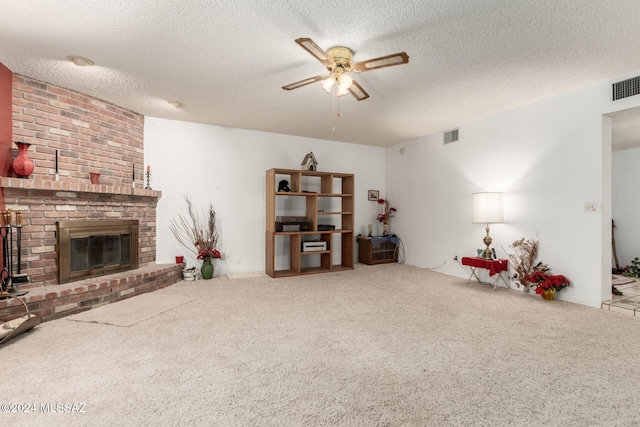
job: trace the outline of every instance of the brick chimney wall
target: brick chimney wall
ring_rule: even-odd
[[[32,144],[27,153],[36,166],[31,176],[25,179],[1,177],[0,184],[3,188],[6,208],[22,211],[22,272],[28,275],[30,282],[19,287],[25,289],[57,284],[56,245],[55,225],[57,220],[76,219],[139,219],[139,265],[144,266],[155,261],[156,222],[156,204],[161,192],[143,189],[143,133],[144,117],[139,114],[87,95],[14,74],[12,92],[13,140]],[[101,173],[99,185],[90,184],[89,172]],[[58,149],[59,180],[55,182],[55,157]],[[17,156],[17,148],[13,147],[12,160]],[[135,187],[132,182],[135,164]]]
[[[53,179],[55,172],[55,153],[58,149],[60,180],[69,178],[89,183],[89,172],[99,172],[101,183],[131,185],[133,177],[133,166],[136,166],[136,180],[142,187],[143,161],[143,136],[144,116],[87,95],[14,74],[13,79],[13,141],[30,143],[29,156],[36,166],[30,179]],[[14,158],[18,151],[14,148]]]

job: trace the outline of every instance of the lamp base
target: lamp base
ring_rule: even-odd
[[[487,224],[486,229],[486,235],[483,240],[484,244],[486,245],[486,249],[484,251],[484,259],[491,260],[492,258],[492,252],[490,248],[491,242],[492,244],[492,239],[489,234],[490,228],[489,229],[489,224]]]

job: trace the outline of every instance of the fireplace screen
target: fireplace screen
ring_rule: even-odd
[[[58,253],[58,283],[64,283],[137,268],[138,230],[138,220],[96,220],[94,221],[61,221],[57,223]]]

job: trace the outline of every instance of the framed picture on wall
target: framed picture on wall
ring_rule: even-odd
[[[368,190],[368,200],[373,201],[377,201],[379,198],[379,191],[377,190]]]

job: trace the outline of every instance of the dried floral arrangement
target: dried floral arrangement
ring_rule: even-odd
[[[188,195],[185,197],[188,207],[189,220],[181,215],[179,217],[179,221],[172,220],[170,226],[172,232],[179,243],[189,251],[195,255],[198,260],[210,261],[213,258],[221,258],[221,253],[217,250],[218,235],[216,229],[216,214],[211,203],[208,211],[208,215],[202,219],[194,210],[192,202]]]
[[[511,266],[515,272],[511,278],[517,281],[517,286],[522,285],[526,293],[530,292],[530,286],[533,284],[525,279],[537,270],[542,271],[547,271],[548,269],[541,263],[535,261],[538,253],[538,241],[522,238],[512,243],[510,247],[514,249],[515,253],[509,255]]]
[[[548,265],[536,261],[538,253],[538,242],[534,240],[530,240],[522,238],[512,243],[510,247],[514,249],[515,253],[509,255],[511,266],[515,272],[511,278],[517,281],[518,287],[523,286],[524,292],[529,293],[532,286],[534,286],[536,294],[543,295],[549,292],[554,293],[566,287],[570,286],[570,282],[564,275],[551,275]],[[544,299],[555,299],[553,297]]]

